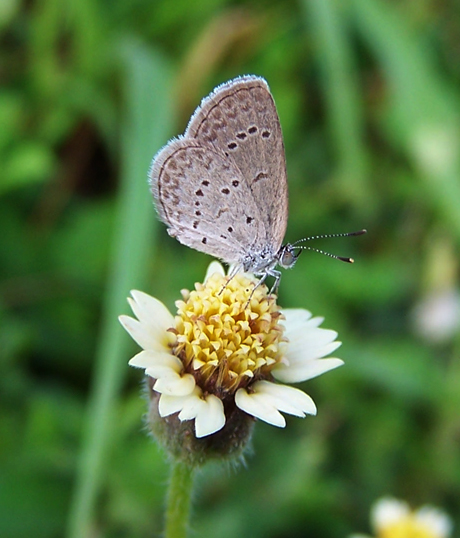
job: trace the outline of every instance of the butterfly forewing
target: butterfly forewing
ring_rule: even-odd
[[[184,136],[209,144],[221,153],[239,169],[256,205],[260,210],[265,232],[262,242],[255,247],[261,250],[268,246],[274,255],[281,246],[286,231],[288,208],[288,196],[284,146],[280,124],[274,101],[265,80],[251,76],[236,79],[220,86],[209,96],[205,98],[193,116]],[[240,225],[245,226],[244,220]]]
[[[160,218],[168,225],[168,232],[182,243],[192,248],[212,255],[230,263],[237,263],[242,261],[250,247],[246,233],[250,232],[251,242],[260,242],[265,233],[259,209],[255,204],[247,185],[238,168],[229,160],[210,146],[188,137],[183,137],[172,141],[160,151],[154,160],[150,174],[153,195],[157,201],[157,208]],[[236,224],[242,220],[246,223],[244,230]]]

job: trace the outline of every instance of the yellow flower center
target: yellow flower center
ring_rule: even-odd
[[[192,374],[203,391],[223,397],[227,394],[233,394],[238,388],[247,386],[252,381],[269,378],[271,369],[283,358],[282,347],[284,327],[278,323],[282,316],[274,298],[267,295],[267,289],[263,284],[254,289],[255,281],[242,274],[238,274],[231,279],[215,272],[204,284],[196,284],[193,292],[183,291],[184,300],[175,302],[178,309],[175,330],[178,339],[172,352],[182,360],[186,372]]]
[[[378,538],[439,538],[437,535],[433,534],[432,530],[427,528],[424,524],[416,520],[412,515],[408,515],[407,517],[391,524],[387,525],[378,532]]]

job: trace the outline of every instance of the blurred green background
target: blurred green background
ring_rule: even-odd
[[[137,348],[119,326],[116,315],[129,312],[125,299],[130,288],[144,289],[173,309],[180,290],[202,280],[210,258],[177,244],[156,220],[146,180],[150,159],[169,137],[182,133],[194,108],[215,85],[240,74],[256,74],[267,78],[278,108],[285,139],[290,195],[289,241],[312,235],[368,228],[368,236],[314,243],[320,248],[356,259],[354,266],[305,252],[293,270],[283,274],[279,302],[286,307],[303,307],[326,317],[323,327],[336,329],[343,344],[337,354],[347,365],[302,386],[318,403],[318,417],[289,418],[285,431],[258,423],[246,467],[233,469],[209,466],[200,473],[194,502],[193,537],[341,538],[352,532],[369,532],[369,508],[376,497],[391,494],[417,505],[429,502],[445,508],[460,529],[460,304],[459,277],[460,201],[460,10],[457,0],[305,0],[280,2],[265,0],[114,0],[38,1],[0,0],[0,537],[5,538],[159,537],[168,466],[164,456],[142,429],[145,401],[140,397],[141,372],[126,365]]]

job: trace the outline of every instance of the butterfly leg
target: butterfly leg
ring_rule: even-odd
[[[277,295],[279,285],[281,278],[281,272],[275,269],[272,268],[267,270],[265,274],[265,279],[268,275],[274,277],[275,281],[269,292],[270,296],[273,293]]]
[[[261,277],[259,281],[255,285],[251,293],[245,306],[246,309],[256,289],[264,283],[268,276],[271,276],[275,278],[275,283],[271,288],[269,294],[270,296],[273,292],[277,293],[278,288],[281,277],[281,272],[277,270],[271,268],[262,273],[256,273],[256,275]]]
[[[243,266],[238,264],[236,265],[231,266],[230,270],[228,274],[228,279],[227,281],[222,287],[218,294],[219,295],[221,295],[224,290],[230,282],[243,268]]]

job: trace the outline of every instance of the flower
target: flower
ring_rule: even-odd
[[[452,528],[452,523],[449,517],[444,513],[438,509],[432,506],[426,505],[416,510],[411,510],[407,503],[393,498],[386,497],[381,499],[376,502],[372,509],[371,516],[372,525],[375,530],[377,538],[446,538],[451,534]],[[354,538],[367,538],[362,535],[354,535]]]
[[[416,305],[413,311],[414,330],[423,338],[428,341],[435,343],[444,343],[455,337],[460,327],[460,290],[453,286],[449,286],[444,289],[435,289],[425,294]]]
[[[183,300],[176,302],[177,312],[175,318],[160,301],[140,291],[132,291],[128,300],[137,319],[120,315],[122,325],[143,350],[129,361],[130,365],[144,369],[158,403],[157,413],[162,420],[175,415],[181,422],[194,420],[194,435],[199,439],[219,432],[237,414],[258,418],[278,427],[284,427],[286,422],[282,412],[301,417],[316,413],[316,407],[312,399],[303,391],[285,384],[305,381],[341,365],[343,361],[337,358],[324,358],[340,346],[335,331],[318,328],[324,320],[303,309],[279,309],[273,296],[267,295],[267,289],[248,274],[237,274],[231,278],[226,276],[221,265],[213,261],[208,270],[204,284],[196,284],[193,291],[182,290]]]

